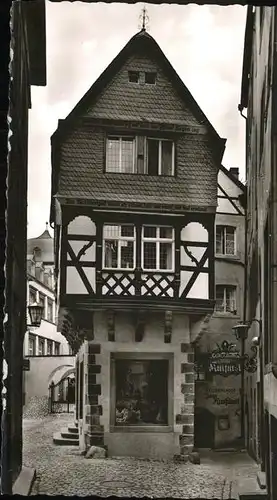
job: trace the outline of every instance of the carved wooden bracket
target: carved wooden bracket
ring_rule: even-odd
[[[164,326],[164,342],[167,343],[171,343],[172,329],[172,320],[173,316],[172,311],[165,311]]]
[[[114,342],[115,340],[115,312],[112,310],[108,310],[107,313],[107,321],[108,337],[108,341]]]
[[[140,310],[137,314],[136,318],[135,333],[135,341],[137,342],[141,342],[143,339],[145,331],[145,311]]]

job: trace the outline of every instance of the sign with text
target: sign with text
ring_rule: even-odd
[[[237,375],[241,373],[241,358],[239,350],[236,348],[235,344],[229,342],[225,340],[221,344],[217,344],[217,348],[212,351],[209,358],[208,371],[215,375],[221,375],[226,377],[232,375]]]

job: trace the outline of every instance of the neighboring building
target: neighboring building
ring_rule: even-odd
[[[241,373],[238,357],[240,353],[240,345],[234,335],[232,327],[243,319],[244,293],[245,216],[242,201],[245,188],[238,178],[238,168],[227,169],[221,166],[218,175],[218,203],[215,224],[215,295],[216,299],[215,310],[208,323],[206,331],[198,342],[196,360],[200,364],[196,381],[196,404],[195,427],[196,447],[222,448],[228,446],[238,445],[241,437],[241,401],[240,397],[241,381]],[[201,359],[207,360],[201,368]]]
[[[24,341],[24,356],[29,359],[29,370],[24,372],[24,385],[25,403],[28,403],[30,398],[47,398],[49,385],[53,381],[58,382],[57,377],[61,379],[65,373],[69,374],[69,367],[74,373],[75,360],[70,347],[67,341],[63,335],[57,331],[56,320],[55,289],[54,266],[54,245],[53,240],[47,228],[39,237],[35,238],[29,239],[27,243],[27,306],[35,302],[44,306],[43,315],[40,327],[36,328],[28,326]],[[27,323],[30,323],[29,318],[27,312]]]
[[[133,455],[145,457],[169,457],[189,454],[194,444],[194,342],[200,337],[213,310],[215,301],[214,264],[214,226],[217,203],[217,176],[225,146],[225,139],[220,138],[170,64],[154,39],[143,29],[131,39],[89,90],[66,119],[60,120],[58,128],[52,138],[52,190],[51,223],[55,223],[55,248],[58,279],[59,327],[77,353],[77,405],[76,409],[81,449],[97,444],[107,446],[109,455]]]
[[[18,491],[16,480],[20,481],[22,464],[22,383],[23,361],[23,341],[26,330],[26,275],[27,233],[27,183],[28,161],[28,111],[31,106],[30,91],[30,85],[46,86],[46,43],[45,20],[45,0],[32,0],[27,2],[19,1],[13,2],[10,14],[10,20],[4,21],[11,26],[11,53],[10,69],[12,76],[10,82],[9,105],[9,122],[11,131],[9,139],[8,173],[6,183],[7,208],[6,214],[2,213],[2,217],[6,219],[5,292],[4,353],[7,369],[7,377],[4,382],[7,392],[3,396],[3,405],[5,409],[2,420],[1,477],[1,485],[2,493],[7,494]],[[1,6],[1,11],[4,19],[4,11]],[[5,135],[3,141],[3,145],[7,140]]]
[[[246,294],[246,319],[250,325],[248,337],[249,350],[252,343],[252,350],[258,343],[259,351],[259,366],[257,372],[246,378],[246,394],[247,398],[245,411],[248,415],[246,430],[249,451],[260,461],[262,470],[266,472],[268,499],[273,500],[277,498],[277,398],[277,371],[276,367],[277,359],[277,278],[276,257],[277,232],[276,207],[277,193],[276,174],[277,170],[276,149],[277,118],[276,113],[277,95],[276,64],[277,20],[275,7],[256,7],[248,6],[245,39],[241,99],[239,110],[247,109],[246,132],[247,232],[247,271]]]

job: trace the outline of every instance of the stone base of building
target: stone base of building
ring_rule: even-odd
[[[94,339],[84,342],[77,356],[77,418],[79,422],[79,435],[81,452],[92,446],[106,447],[109,456],[129,456],[141,458],[172,460],[175,456],[190,457],[194,443],[194,399],[195,395],[194,348],[190,341],[189,321],[186,315],[174,313],[172,321],[170,339],[165,334],[165,326],[163,313],[149,314],[145,320],[143,336],[138,340],[132,322],[132,315],[121,313],[117,314],[113,336],[107,327],[104,313],[94,313]]]
[[[160,460],[168,460],[173,459],[174,455],[180,453],[179,440],[179,436],[172,432],[159,433],[155,432],[151,433],[151,432],[142,433],[138,432],[114,432],[110,433],[105,433],[104,439],[108,449],[108,456],[126,456],[138,458],[144,458]]]

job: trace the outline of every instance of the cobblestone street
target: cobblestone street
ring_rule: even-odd
[[[206,453],[201,459],[201,465],[169,463],[128,458],[86,459],[81,455],[77,446],[55,446],[52,441],[53,433],[68,425],[73,423],[73,414],[48,416],[41,419],[24,419],[23,427],[24,431],[24,465],[36,468],[37,476],[31,494],[66,495],[72,495],[76,494],[80,496],[95,495],[106,497],[112,495],[126,497],[137,496],[177,498],[237,499],[237,486],[240,478],[254,478],[259,467],[244,453]]]

